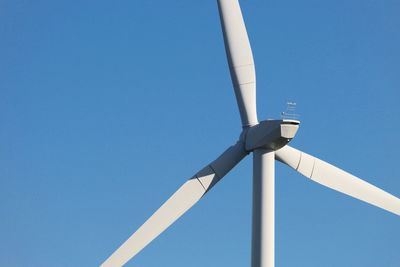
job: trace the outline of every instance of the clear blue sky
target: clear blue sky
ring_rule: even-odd
[[[157,209],[179,186],[236,140],[241,129],[239,117],[228,71],[215,0],[201,1],[100,1],[0,0],[0,266],[15,267],[97,266]],[[297,101],[302,124],[293,146],[326,160],[400,197],[399,142],[400,54],[400,2],[395,0],[317,0],[243,0],[242,5],[257,67],[257,98],[259,119],[278,118],[287,100]],[[277,169],[277,207],[276,262],[279,267],[305,266],[400,267],[400,217],[360,202],[315,184],[279,163]],[[157,267],[250,266],[251,201],[251,157],[248,157],[198,204],[132,261],[128,266]]]

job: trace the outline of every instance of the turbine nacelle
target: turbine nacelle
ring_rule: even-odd
[[[262,121],[258,124],[247,129],[245,131],[242,136],[245,143],[245,149],[249,152],[261,148],[272,150],[277,150],[283,147],[293,139],[296,134],[299,127],[300,122],[296,120],[290,120],[285,119],[281,120],[268,120]]]

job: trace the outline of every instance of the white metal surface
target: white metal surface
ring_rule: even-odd
[[[239,142],[229,148],[219,157],[209,165],[204,168],[180,187],[140,228],[124,243],[100,266],[105,267],[115,267],[123,265],[138,253],[153,240],[180,217],[197,202],[228,172],[248,154],[244,149],[244,144]]]
[[[232,80],[243,127],[253,125],[258,124],[256,109],[256,78],[253,57],[247,33],[238,0],[218,0],[218,4],[226,51]]]
[[[276,151],[276,159],[286,164],[312,180],[330,188],[358,199],[386,210],[395,214],[400,215],[400,199],[365,181],[315,157],[288,146]]]
[[[273,150],[279,149],[287,144],[296,134],[299,127],[299,122],[292,121],[278,120],[265,120],[267,121],[262,121],[258,124],[249,128],[246,132],[245,145],[247,151],[252,151],[261,148]]]
[[[251,267],[274,267],[275,250],[274,249],[275,232],[274,228],[275,222],[275,154],[273,151],[262,149],[258,149],[253,152],[253,209],[252,232],[252,250]]]

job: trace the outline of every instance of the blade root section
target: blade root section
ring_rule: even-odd
[[[223,154],[210,164],[197,173],[194,177],[185,182],[144,224],[109,257],[101,266],[104,267],[111,267],[122,266],[143,249],[147,245],[165,230],[196,203],[226,174],[247,155],[243,143],[239,142],[226,150]]]
[[[314,181],[329,188],[348,195],[398,215],[400,215],[400,199],[369,183],[328,163],[310,155],[288,146],[276,151],[276,159],[289,166]]]

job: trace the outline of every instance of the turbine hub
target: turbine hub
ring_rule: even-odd
[[[277,150],[281,148],[291,141],[295,136],[299,127],[300,121],[296,120],[288,119],[281,120],[268,120],[262,121],[258,124],[247,129],[243,136],[245,144],[245,149],[249,152],[259,148],[263,148],[273,150]]]

